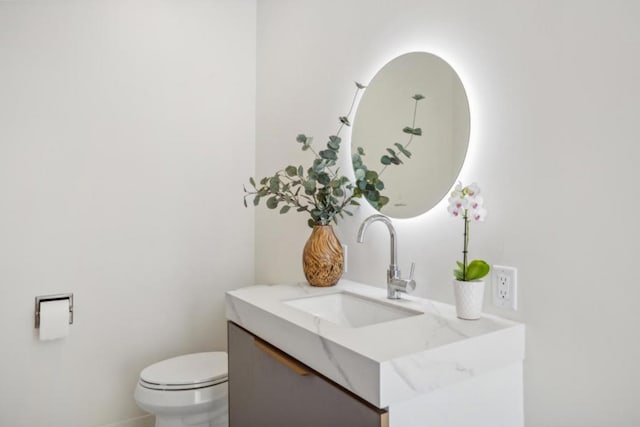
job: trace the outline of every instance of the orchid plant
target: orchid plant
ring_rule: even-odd
[[[483,199],[480,193],[480,189],[476,183],[464,187],[459,181],[449,197],[448,211],[452,217],[461,217],[464,221],[464,237],[463,262],[457,261],[457,268],[453,272],[457,281],[472,281],[481,279],[489,273],[490,267],[484,260],[474,260],[468,263],[469,227],[471,221],[484,221],[487,213],[486,209],[482,207]]]

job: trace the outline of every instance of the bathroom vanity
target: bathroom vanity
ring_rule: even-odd
[[[457,320],[454,306],[411,296],[396,300],[386,299],[386,290],[342,279],[335,287],[315,288],[305,283],[289,285],[258,285],[227,292],[226,299],[229,339],[229,408],[232,427],[263,425],[348,426],[441,426],[454,427],[486,425],[512,427],[523,426],[522,381],[522,363],[524,356],[524,325],[487,314],[477,321]]]

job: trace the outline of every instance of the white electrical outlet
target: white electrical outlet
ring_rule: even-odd
[[[498,307],[510,309],[516,311],[517,309],[517,269],[513,267],[494,265],[492,269],[493,299],[494,305]]]

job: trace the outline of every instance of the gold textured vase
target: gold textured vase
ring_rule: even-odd
[[[313,230],[303,250],[303,268],[305,276],[309,284],[313,286],[326,287],[335,285],[343,274],[344,260],[344,256],[341,243],[334,233],[332,225],[318,225],[313,227]]]

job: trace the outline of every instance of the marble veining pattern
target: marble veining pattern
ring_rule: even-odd
[[[321,327],[323,320],[315,315],[314,317],[314,322],[316,325],[316,332],[327,358],[332,364],[339,373],[342,379],[347,385],[349,389],[355,392],[356,388],[353,383],[349,379],[349,377],[344,369],[331,350],[330,344],[327,339],[324,338],[322,334]]]

